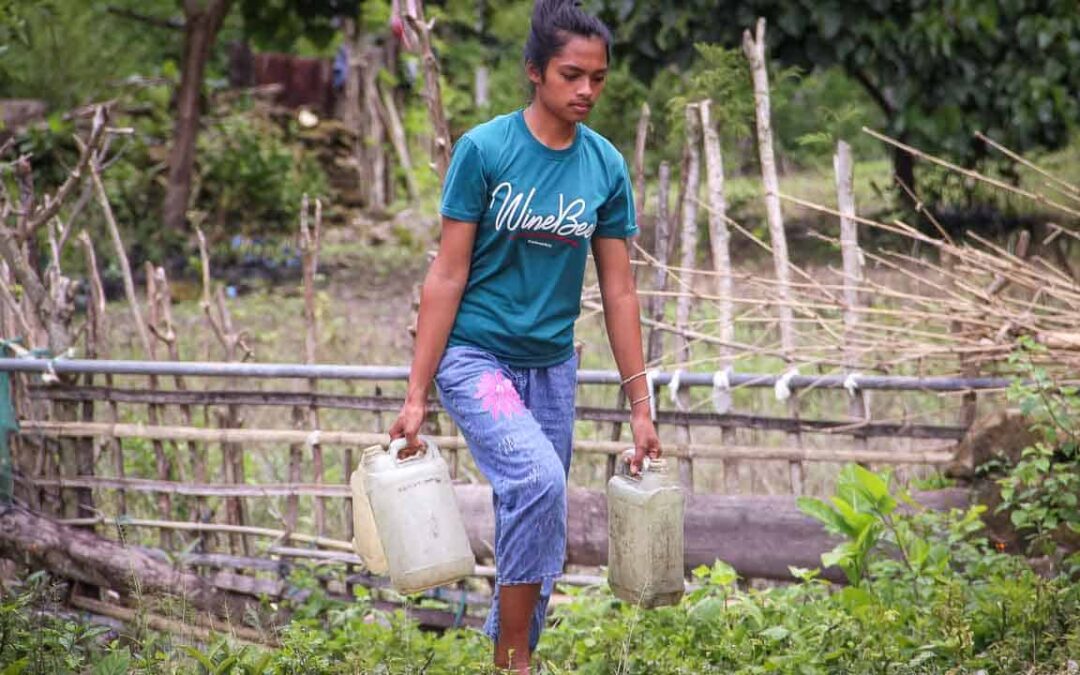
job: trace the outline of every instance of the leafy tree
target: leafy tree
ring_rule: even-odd
[[[177,111],[169,162],[169,172],[163,210],[164,227],[175,231],[184,227],[191,191],[191,180],[201,112],[199,102],[207,65],[221,27],[234,5],[234,0],[182,0],[184,15],[184,37],[180,85],[177,96]],[[243,14],[245,30],[268,40],[281,39],[281,30],[295,30],[295,34],[314,35],[316,39],[329,39],[333,35],[331,22],[336,16],[357,15],[361,0],[308,0],[304,2],[285,0],[242,0],[240,4]]]
[[[939,4],[920,0],[871,0],[855,3],[838,0],[803,1],[777,0],[690,0],[678,3],[596,0],[601,12],[617,34],[617,51],[630,61],[637,74],[649,80],[671,62],[686,64],[693,60],[693,44],[703,41],[737,47],[742,32],[760,16],[769,22],[768,40],[772,58],[785,65],[812,66],[839,65],[865,89],[885,115],[885,132],[906,141],[945,152],[970,165],[986,157],[987,149],[971,135],[977,129],[1021,152],[1036,147],[1057,148],[1069,141],[1069,124],[1080,116],[1080,69],[1069,67],[1080,55],[1080,15],[1073,0],[951,0]],[[913,185],[912,158],[899,151],[894,154],[894,166],[900,179]]]

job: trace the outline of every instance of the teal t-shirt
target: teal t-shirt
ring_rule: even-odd
[[[573,356],[573,328],[580,311],[581,294],[590,240],[594,237],[626,238],[637,233],[631,183],[624,159],[610,142],[581,123],[570,146],[560,150],[550,149],[535,138],[527,126],[521,110],[495,118],[470,130],[456,142],[444,184],[440,213],[449,218],[478,224],[467,284],[448,344],[479,347],[515,367],[544,367],[563,362]]]

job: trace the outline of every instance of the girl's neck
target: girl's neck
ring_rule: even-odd
[[[544,145],[555,150],[561,150],[569,147],[574,141],[576,133],[576,123],[566,121],[557,117],[541,103],[535,99],[525,109],[523,115],[526,124],[533,136]]]

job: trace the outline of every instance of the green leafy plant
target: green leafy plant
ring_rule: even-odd
[[[1077,422],[1080,417],[1080,391],[1074,386],[1060,386],[1039,362],[1046,349],[1027,337],[1021,339],[1020,349],[1009,359],[1025,376],[1023,380],[1015,380],[1009,391],[1010,400],[1019,406],[1020,412],[1029,420],[1038,440],[1032,445],[1023,449],[1019,458],[1000,481],[1002,502],[998,509],[1009,512],[1012,524],[1029,538],[1029,551],[1042,554],[1052,554],[1060,542],[1071,534],[1080,536],[1080,429]],[[1072,560],[1080,565],[1080,554],[1073,554]]]

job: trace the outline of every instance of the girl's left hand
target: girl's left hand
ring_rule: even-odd
[[[631,425],[635,446],[635,452],[630,464],[631,475],[636,475],[640,473],[644,458],[647,456],[651,459],[658,459],[662,453],[661,445],[653,422],[646,409],[643,414],[633,414],[631,421]]]

